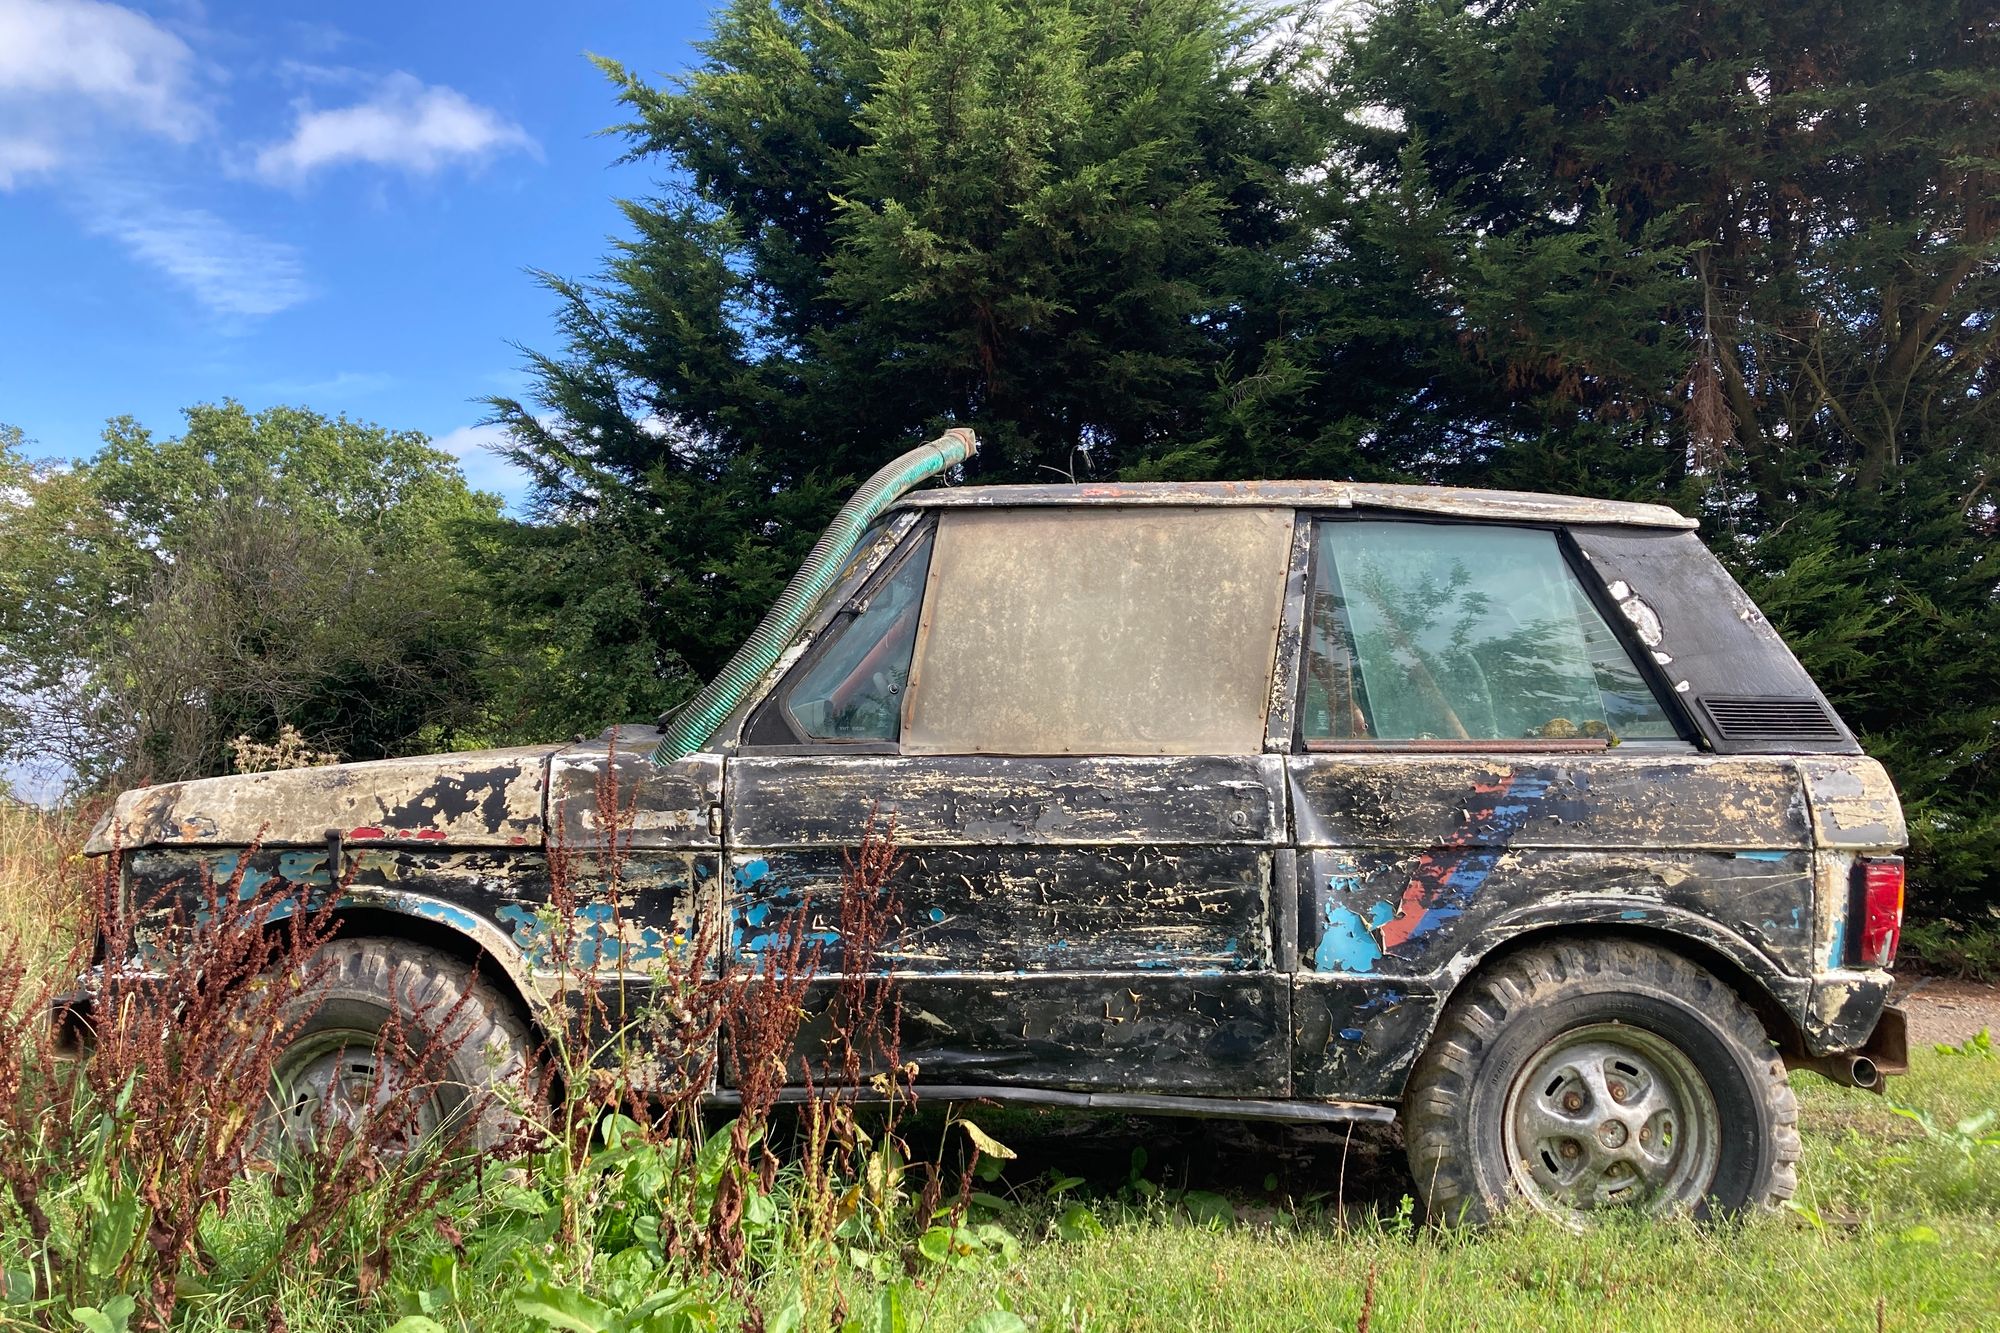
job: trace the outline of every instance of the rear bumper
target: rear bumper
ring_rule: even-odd
[[[1907,1012],[1895,1006],[1886,1006],[1871,1035],[1859,1054],[1871,1060],[1881,1074],[1907,1074],[1909,1067]]]
[[[1882,1009],[1872,1031],[1864,1043],[1856,1049],[1819,1055],[1789,1055],[1785,1057],[1788,1068],[1803,1068],[1817,1073],[1840,1085],[1881,1093],[1885,1091],[1887,1077],[1908,1073],[1907,1014],[1899,1008],[1889,1006]]]

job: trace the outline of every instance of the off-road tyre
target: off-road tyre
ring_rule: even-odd
[[[358,1058],[373,1057],[372,1043],[398,1006],[406,1016],[404,1038],[421,1051],[432,1038],[455,1047],[433,1072],[425,1127],[429,1141],[456,1141],[463,1149],[485,1153],[519,1140],[523,1126],[519,1112],[530,1091],[528,1074],[534,1040],[528,1023],[510,997],[457,957],[395,937],[338,937],[321,946],[295,976],[326,967],[317,987],[306,990],[286,1008],[285,1024],[305,1020],[275,1061],[263,1132],[267,1156],[302,1149],[297,1085],[287,1086],[286,1076],[299,1073],[295,1056],[346,1035],[355,1040],[346,1048]],[[462,1118],[477,1115],[477,1123],[461,1136],[458,1131]],[[429,1023],[406,1021],[413,1009]],[[291,984],[294,978],[279,974],[278,984]]]
[[[1586,1222],[1587,1209],[1565,1209],[1529,1184],[1533,1163],[1511,1161],[1506,1146],[1518,1088],[1533,1065],[1544,1071],[1566,1034],[1597,1033],[1649,1044],[1671,1063],[1673,1049],[1707,1086],[1716,1122],[1713,1175],[1676,1198],[1650,1201],[1660,1212],[1683,1207],[1699,1218],[1778,1209],[1794,1192],[1801,1148],[1796,1101],[1762,1020],[1731,987],[1707,970],[1664,948],[1624,940],[1565,940],[1526,949],[1475,975],[1448,1007],[1412,1076],[1402,1107],[1409,1168],[1431,1219],[1448,1224],[1482,1224],[1511,1209],[1537,1205],[1575,1226]]]

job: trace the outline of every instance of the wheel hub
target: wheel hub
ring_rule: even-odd
[[[360,1133],[368,1120],[395,1099],[408,1082],[408,1071],[398,1062],[379,1053],[375,1033],[337,1030],[307,1034],[282,1053],[273,1071],[273,1117],[281,1139],[293,1150],[309,1149],[322,1133],[336,1128],[345,1134]],[[425,1098],[415,1107],[411,1122],[398,1137],[410,1146],[434,1130],[439,1120],[433,1098]]]
[[[1621,1024],[1600,1024],[1574,1030],[1550,1041],[1530,1059],[1509,1094],[1502,1128],[1515,1182],[1522,1194],[1543,1211],[1566,1217],[1608,1206],[1637,1206],[1657,1212],[1698,1203],[1712,1183],[1719,1153],[1719,1118],[1713,1095],[1689,1058],[1665,1038]]]

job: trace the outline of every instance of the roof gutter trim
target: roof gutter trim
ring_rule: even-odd
[[[976,486],[920,491],[904,497],[898,507],[923,508],[999,507],[1058,505],[1149,506],[1232,506],[1340,509],[1375,508],[1462,518],[1696,530],[1700,522],[1663,505],[1545,494],[1431,486],[1344,482],[1253,482],[1129,483]]]

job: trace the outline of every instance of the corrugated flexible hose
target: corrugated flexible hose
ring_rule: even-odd
[[[978,450],[977,438],[969,428],[957,428],[891,462],[872,476],[836,514],[808,557],[757,628],[702,691],[672,717],[652,759],[663,766],[697,751],[775,664],[868,529],[901,496],[928,479],[972,457]]]

